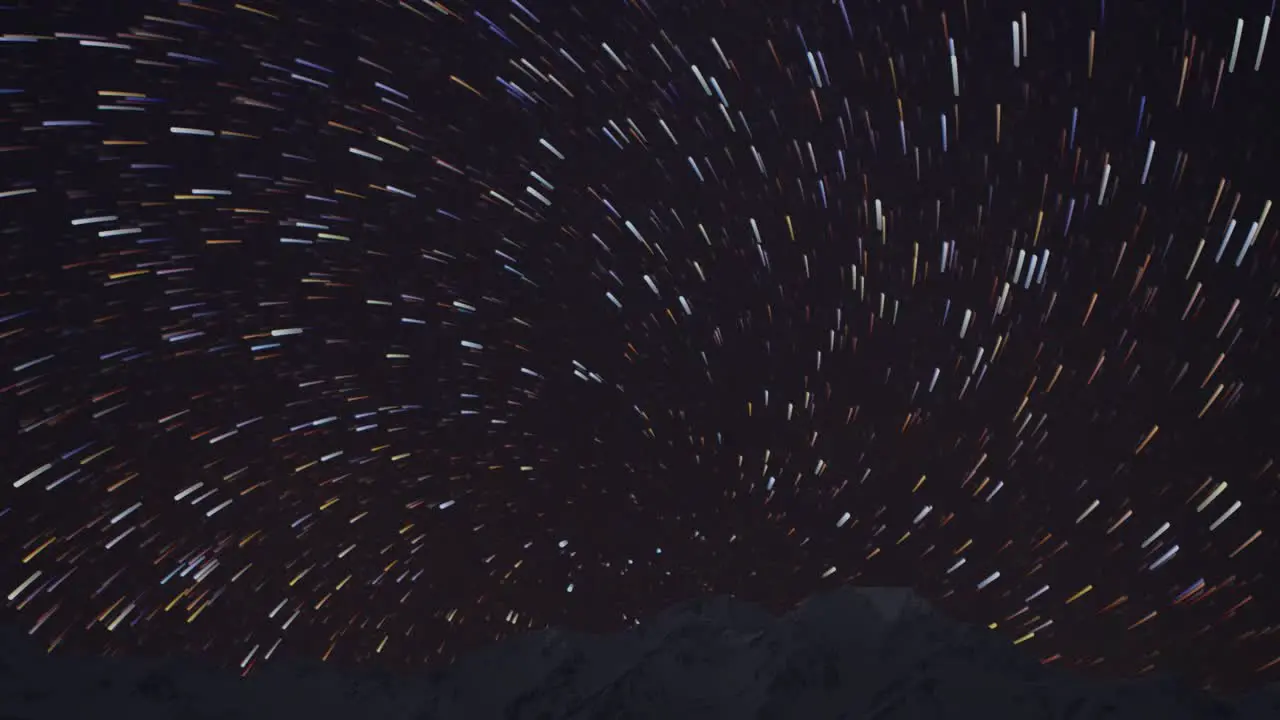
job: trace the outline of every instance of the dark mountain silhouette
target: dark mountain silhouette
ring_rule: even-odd
[[[529,633],[480,649],[440,672],[415,675],[335,668],[315,661],[277,660],[258,668],[247,678],[186,659],[150,660],[50,655],[18,629],[0,630],[0,720],[54,720],[105,716],[145,720],[220,720],[270,718],[416,720],[525,720],[775,718],[886,720],[935,718],[1173,720],[1280,718],[1280,689],[1271,688],[1233,697],[1216,697],[1166,677],[1108,684],[1042,665],[993,633],[949,620],[909,590],[897,588],[844,588],[811,598],[780,619],[753,604],[726,596],[679,603],[629,630],[611,635],[592,635],[553,629]]]

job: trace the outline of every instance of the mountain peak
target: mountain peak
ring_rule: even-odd
[[[7,720],[83,717],[105,711],[132,719],[302,717],[317,720],[363,716],[409,720],[492,718],[542,720],[605,718],[928,718],[933,717],[1068,718],[1225,718],[1247,720],[1280,716],[1280,691],[1266,690],[1235,698],[1217,698],[1169,678],[1117,683],[1091,681],[1039,664],[993,633],[949,620],[909,589],[893,587],[844,587],[810,597],[780,618],[756,604],[727,595],[683,601],[625,631],[602,636],[551,628],[514,637],[471,654],[432,676],[374,673],[277,659],[243,680],[234,673],[207,668],[193,660],[49,656],[18,631],[0,628],[0,702]]]

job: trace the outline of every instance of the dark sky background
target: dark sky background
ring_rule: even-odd
[[[1041,660],[1115,676],[1178,671],[1217,688],[1256,685],[1280,674],[1275,585],[1276,287],[1276,55],[1258,50],[1271,4],[1118,0],[1023,7],[1003,2],[591,2],[279,0],[111,3],[9,0],[0,17],[0,394],[0,572],[9,620],[51,647],[111,653],[197,653],[245,670],[292,655],[395,666],[441,665],[474,646],[537,626],[614,630],[687,597],[728,592],[780,610],[838,583],[912,585],[952,615],[991,627]],[[1015,68],[1012,25],[1026,10],[1027,47]]]

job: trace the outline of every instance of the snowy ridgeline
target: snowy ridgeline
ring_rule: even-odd
[[[843,718],[872,719],[964,718],[1143,719],[1280,718],[1280,690],[1263,691],[1224,702],[1169,680],[1100,685],[1041,665],[994,635],[943,618],[909,590],[893,588],[846,588],[814,597],[781,619],[752,604],[724,597],[682,602],[628,632],[598,636],[551,630],[528,634],[479,650],[433,678],[342,671],[316,662],[270,662],[243,680],[234,671],[206,668],[194,661],[110,660],[47,654],[18,630],[0,630],[0,720],[49,720],[114,717],[143,720],[263,718],[412,720],[442,719],[733,718]]]

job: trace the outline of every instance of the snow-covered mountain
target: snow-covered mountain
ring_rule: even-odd
[[[1280,688],[1227,699],[1216,698],[1167,678],[1104,684],[1041,665],[995,634],[959,624],[942,616],[909,590],[897,588],[845,588],[813,597],[780,619],[751,603],[723,596],[677,604],[631,630],[610,635],[589,635],[554,629],[525,634],[471,653],[443,672],[413,676],[334,668],[317,662],[273,661],[242,680],[236,672],[205,667],[195,660],[148,660],[50,655],[18,630],[0,630],[0,720],[59,720],[63,718],[118,717],[133,720],[220,720],[264,718],[414,720],[697,718],[855,718],[861,720],[956,718],[1087,720],[1092,718],[1178,720],[1280,718]]]

